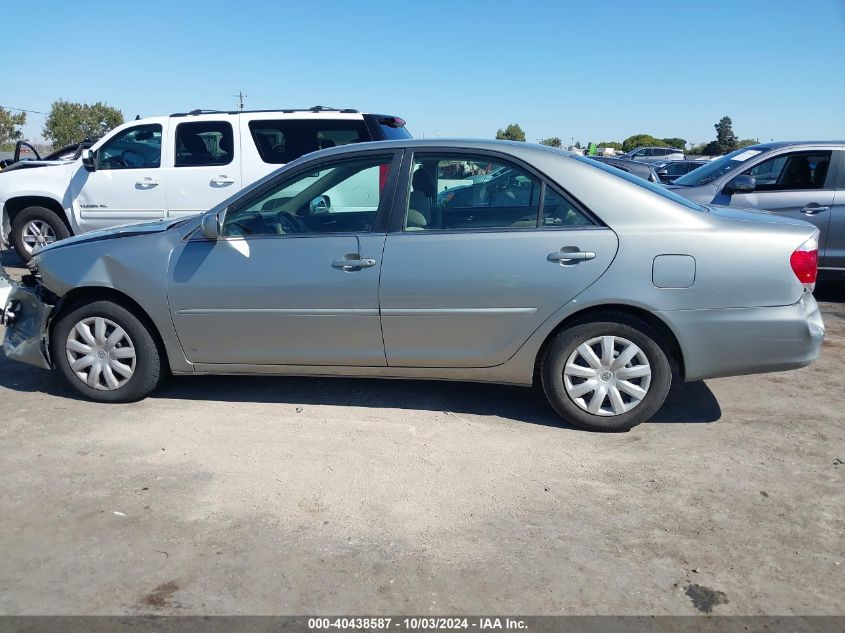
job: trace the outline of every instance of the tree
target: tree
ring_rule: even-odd
[[[687,143],[685,139],[675,137],[671,138],[665,138],[661,139],[661,144],[668,147],[677,148],[683,150],[686,146]]]
[[[758,139],[744,139],[738,141],[737,145],[737,149],[739,149],[760,143]]]
[[[616,150],[622,150],[624,145],[618,142],[604,141],[606,142],[601,142],[596,145],[599,147],[610,148]]]
[[[82,141],[86,138],[99,138],[112,129],[123,123],[124,119],[121,111],[101,102],[92,105],[58,100],[52,104],[51,110],[47,117],[42,134],[47,140],[51,141],[55,148]]]
[[[630,151],[639,147],[661,145],[662,143],[660,140],[648,134],[637,134],[627,138],[623,142],[623,150],[626,152]]]
[[[0,147],[5,147],[18,140],[22,137],[22,133],[18,128],[26,123],[26,112],[21,112],[14,114],[0,106]]]
[[[558,137],[550,137],[548,138],[542,139],[538,142],[541,144],[557,148],[562,148],[562,140]]]
[[[699,144],[693,144],[686,152],[686,156],[693,155],[706,155],[707,143],[701,143]]]
[[[723,155],[732,152],[738,148],[738,140],[732,128],[732,120],[727,116],[723,116],[718,123],[714,124],[716,131],[716,140],[708,144],[704,152],[709,155]]]
[[[507,126],[504,130],[500,129],[497,131],[496,138],[500,140],[522,141],[526,140],[525,134],[521,127],[515,123]]]

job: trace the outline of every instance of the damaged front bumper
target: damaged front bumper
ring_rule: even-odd
[[[39,286],[27,286],[15,283],[3,275],[0,279],[0,300],[5,293],[2,288],[9,288],[8,297],[2,301],[2,322],[5,327],[5,334],[3,342],[3,350],[8,358],[46,369],[52,368],[49,356],[48,326],[54,305],[43,300],[39,294]]]

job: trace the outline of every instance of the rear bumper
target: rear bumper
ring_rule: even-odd
[[[4,306],[2,321],[6,327],[3,342],[3,352],[10,359],[47,369],[51,368],[48,351],[48,324],[54,306],[46,303],[41,300],[34,289],[20,285],[13,285]],[[8,315],[5,308],[10,308]]]
[[[819,356],[824,338],[824,326],[818,306],[812,294],[806,292],[801,300],[790,306],[673,311],[659,313],[672,327],[680,342],[684,358],[684,379],[689,381],[729,376],[789,370],[807,366]]]

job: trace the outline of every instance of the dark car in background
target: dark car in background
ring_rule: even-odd
[[[657,175],[662,183],[670,183],[674,180],[710,162],[706,160],[684,160],[682,161],[671,161],[664,164],[655,166]]]
[[[753,145],[730,153],[678,178],[668,187],[675,193],[697,203],[763,210],[812,223],[819,229],[819,269],[828,274],[845,275],[845,141],[829,141],[815,142],[803,141],[799,142],[776,142]]]
[[[658,183],[660,180],[654,166],[646,162],[629,160],[621,158],[616,158],[604,156],[588,156],[588,158],[605,164],[648,181]]]

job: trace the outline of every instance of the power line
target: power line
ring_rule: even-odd
[[[0,108],[8,110],[13,110],[17,111],[30,113],[45,114],[44,112],[26,109],[4,106],[0,105]]]

